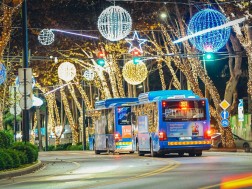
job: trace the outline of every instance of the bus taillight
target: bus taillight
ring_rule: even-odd
[[[166,102],[164,101],[162,101],[162,107],[166,107]]]
[[[211,133],[212,135],[211,130],[207,130],[204,135],[204,138],[207,139],[211,139]]]
[[[167,140],[167,137],[165,132],[159,132],[159,140],[162,141]]]
[[[116,142],[120,140],[121,139],[121,135],[119,133],[115,133],[114,136],[114,138]]]

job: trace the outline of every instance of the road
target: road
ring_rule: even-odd
[[[252,153],[212,152],[204,152],[202,157],[187,157],[189,156],[179,157],[176,155],[167,155],[163,157],[152,158],[148,156],[140,157],[136,154],[124,154],[110,155],[104,154],[95,156],[93,151],[67,152],[63,152],[40,152],[39,159],[46,164],[44,167],[36,172],[18,177],[0,180],[0,188],[11,189],[17,188],[22,189],[32,188],[33,189],[53,189],[76,188],[128,189],[134,188],[141,189],[167,188],[176,189],[197,189],[220,188],[224,189],[233,187],[238,188],[243,185],[246,188],[252,188]]]

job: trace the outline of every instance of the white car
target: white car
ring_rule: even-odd
[[[237,149],[238,148],[242,148],[247,149],[252,148],[252,139],[251,141],[247,140],[244,139],[234,134],[233,135],[234,141]],[[221,133],[216,133],[211,136],[211,141],[212,147],[219,148],[223,147],[221,139]]]

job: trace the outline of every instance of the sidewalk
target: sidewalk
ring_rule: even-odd
[[[0,179],[4,179],[10,177],[20,176],[22,175],[31,173],[41,168],[42,166],[43,168],[43,163],[39,160],[37,160],[39,161],[34,164],[28,167],[20,169],[8,171],[2,172],[0,174]]]
[[[209,151],[218,152],[232,152],[247,153],[252,153],[252,151],[248,152],[244,152],[246,151],[244,149],[230,148],[210,148]]]

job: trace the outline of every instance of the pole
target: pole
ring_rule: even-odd
[[[203,54],[203,65],[206,76],[207,74],[206,66],[205,59],[205,54]],[[205,98],[207,98],[207,89],[205,84],[205,93],[204,91],[205,95]]]
[[[16,86],[14,86],[14,140],[16,143],[16,136],[17,124],[16,113],[17,115],[16,108]]]
[[[45,108],[46,106],[45,115],[45,151],[49,150],[48,149],[48,133],[47,129],[48,125],[48,114],[47,116],[48,113],[47,108],[47,104],[45,100]]]
[[[83,116],[82,114],[83,120],[83,142],[82,140],[83,146],[83,150],[86,150],[86,126],[85,119],[86,121],[85,116],[85,106],[84,99],[82,99],[82,108]],[[82,82],[83,91],[85,89],[84,86],[84,79]]]
[[[22,4],[22,23],[23,41],[23,68],[28,68],[28,41],[27,22],[27,0],[24,0]],[[26,69],[24,69],[24,107],[22,119],[23,133],[23,141],[25,142],[29,142],[29,113],[27,109],[27,105],[26,84]]]

